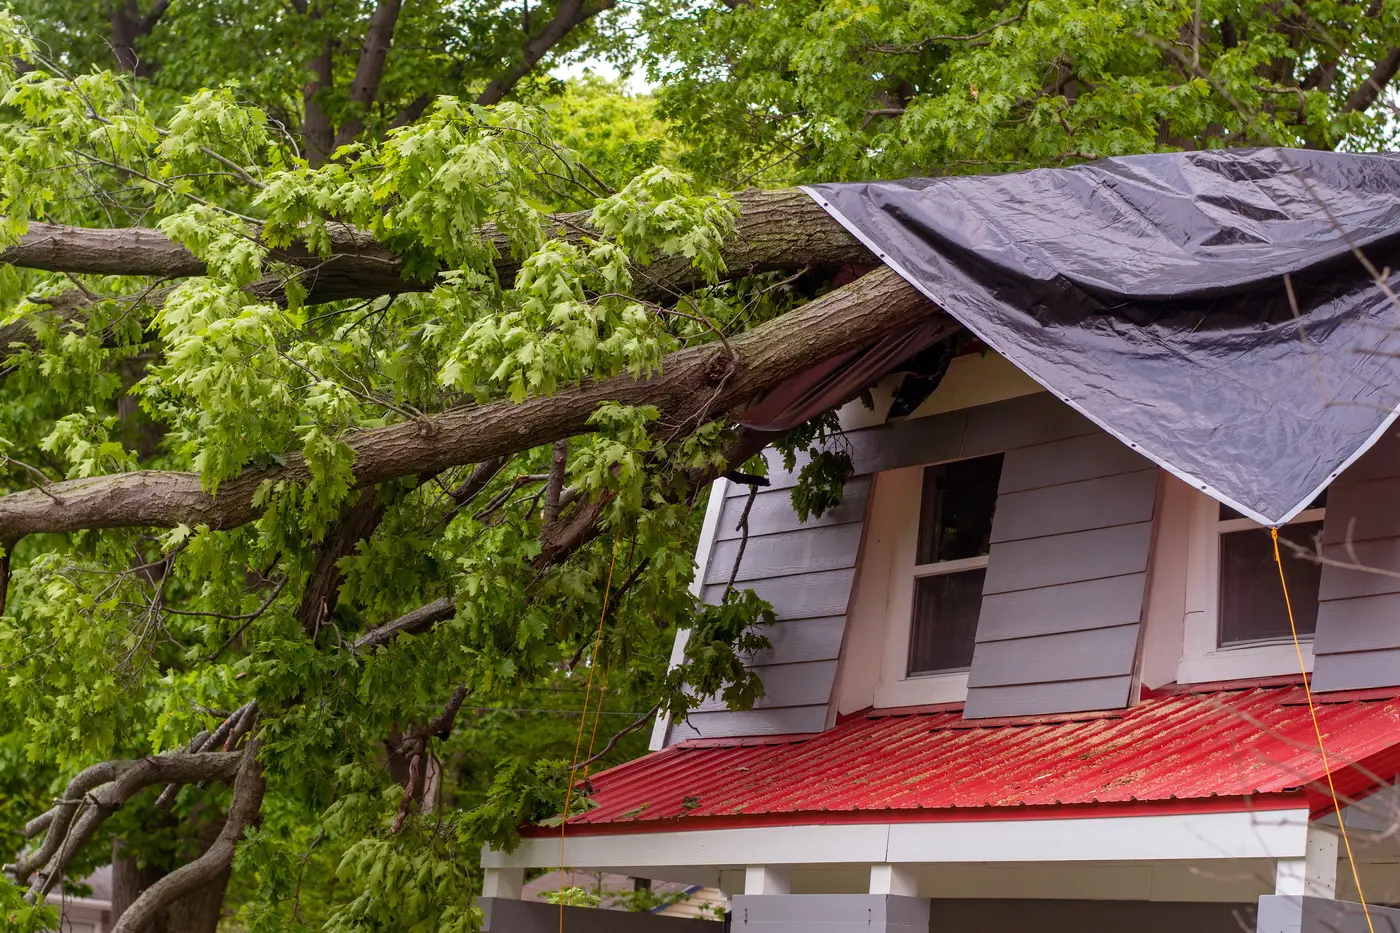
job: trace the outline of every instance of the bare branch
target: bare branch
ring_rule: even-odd
[[[559,517],[561,495],[564,488],[568,456],[568,440],[566,438],[555,442],[552,453],[550,474],[546,490],[543,514],[543,522],[547,525],[554,523]]]
[[[224,752],[185,754],[179,752],[139,759],[104,762],[84,770],[71,781],[51,813],[30,822],[37,835],[47,820],[47,831],[41,846],[5,870],[19,884],[35,876],[31,890],[36,899],[42,899],[61,878],[71,860],[111,814],[139,791],[154,784],[182,784],[211,780],[228,781],[234,778],[244,754]]]
[[[399,636],[417,634],[427,630],[438,623],[452,618],[457,610],[452,598],[444,597],[429,603],[392,621],[365,632],[354,643],[353,648],[361,650],[387,644]]]

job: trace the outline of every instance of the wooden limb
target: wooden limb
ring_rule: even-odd
[[[212,780],[227,781],[233,779],[244,757],[243,752],[203,752],[195,754],[174,753],[138,759],[105,762],[86,769],[70,781],[63,797],[51,811],[53,815],[38,818],[29,825],[37,832],[47,830],[41,846],[5,870],[16,883],[23,883],[34,877],[30,892],[36,900],[42,900],[59,881],[73,858],[113,812],[138,792],[151,785],[171,783],[184,784]]]
[[[798,188],[775,191],[748,190],[735,196],[741,210],[733,233],[722,249],[729,276],[736,277],[815,264],[844,265],[876,265],[879,260]],[[46,271],[82,274],[179,278],[206,274],[206,265],[183,246],[148,228],[89,228],[32,222],[18,241],[0,251],[0,262]],[[328,229],[333,253],[328,260],[297,247],[274,250],[271,259],[305,271],[300,283],[307,291],[306,304],[428,290],[436,283],[406,277],[402,258],[361,231],[334,224]],[[636,282],[661,292],[688,290],[704,283],[687,258],[663,258],[634,271]],[[546,226],[559,238],[572,243],[599,236],[584,211],[554,215]],[[490,224],[479,231],[497,257],[494,269],[502,281],[512,282],[519,268],[506,237]],[[280,297],[282,282],[268,279],[248,289],[268,301]]]
[[[333,150],[334,138],[334,128],[324,105],[324,95],[333,87],[334,37],[328,34],[323,38],[321,51],[306,64],[310,75],[303,89],[304,112],[302,134],[307,161],[314,167],[322,165],[329,157]],[[321,19],[319,11],[314,11],[310,14],[313,19]]]
[[[364,489],[355,502],[329,530],[317,553],[317,558],[296,613],[296,618],[308,635],[314,639],[320,628],[334,613],[344,579],[339,562],[353,553],[360,542],[368,539],[382,520],[386,507],[375,488]]]
[[[1375,62],[1374,66],[1363,81],[1349,96],[1343,108],[1344,113],[1358,112],[1367,110],[1382,96],[1386,88],[1400,71],[1400,46],[1392,49]]]
[[[334,145],[337,149],[354,141],[363,129],[364,114],[372,108],[377,96],[401,7],[401,0],[380,0],[371,18],[349,93],[349,102],[355,110],[353,115],[344,121],[337,132]]]
[[[546,526],[554,523],[559,517],[561,498],[564,489],[569,443],[567,437],[554,442],[552,453],[551,469],[546,489],[543,512],[543,521]]]
[[[213,881],[232,865],[237,845],[246,829],[258,822],[266,786],[262,766],[258,760],[259,742],[251,740],[242,754],[235,781],[233,797],[225,824],[212,846],[200,857],[163,877],[150,886],[123,913],[111,933],[141,933],[168,905]]]
[[[407,475],[431,475],[449,467],[512,454],[592,430],[592,416],[601,404],[654,405],[669,423],[696,424],[722,416],[741,403],[824,360],[861,347],[937,313],[917,290],[887,268],[880,268],[800,308],[731,339],[732,357],[714,344],[685,349],[666,357],[660,374],[641,381],[626,375],[518,403],[500,401],[456,409],[418,420],[360,432],[346,439],[355,456],[355,482],[361,489]],[[214,495],[205,491],[199,474],[170,471],[140,471],[53,483],[42,492],[28,489],[0,497],[0,540],[14,540],[31,533],[142,526],[206,525],[218,529],[236,528],[259,515],[254,496],[262,484],[305,482],[311,473],[301,455],[289,454],[282,465],[250,471],[222,483]]]
[[[487,106],[499,103],[552,50],[576,29],[598,14],[614,7],[617,0],[596,0],[590,3],[585,0],[560,0],[554,16],[533,36],[523,46],[521,59],[489,83],[477,99],[478,104]]]
[[[420,634],[438,623],[452,618],[456,611],[454,601],[449,597],[443,597],[408,613],[394,620],[367,631],[354,642],[353,647],[357,650],[363,650],[387,644],[402,635]]]
[[[444,740],[450,735],[457,715],[469,691],[465,685],[456,688],[439,716],[411,733],[399,746],[398,753],[410,755],[408,775],[404,783],[404,792],[399,809],[391,828],[393,834],[399,834],[410,815],[413,803],[422,798],[424,777],[430,766],[428,741],[434,737]]]

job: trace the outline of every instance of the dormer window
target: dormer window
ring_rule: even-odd
[[[1296,674],[1299,667],[1269,530],[1200,493],[1188,489],[1191,510],[1184,638],[1177,680],[1185,684]],[[1316,627],[1322,565],[1305,555],[1315,553],[1325,514],[1325,493],[1280,530],[1280,552],[1306,669],[1312,666],[1311,638]]]
[[[1289,641],[1293,639],[1270,531],[1222,504],[1219,509],[1219,573],[1218,648]],[[1321,534],[1325,507],[1325,493],[1279,532],[1280,556],[1299,636],[1311,636],[1316,629],[1321,563],[1305,555],[1315,553],[1317,537]]]
[[[907,676],[965,670],[971,663],[986,571],[1002,458],[998,455],[926,467],[923,472],[908,654]]]

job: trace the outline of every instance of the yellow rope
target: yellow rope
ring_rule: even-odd
[[[585,693],[583,710],[580,716],[576,744],[571,762],[570,773],[560,825],[559,908],[560,933],[564,932],[564,879],[563,870],[566,857],[565,840],[566,828],[573,787],[577,771],[583,735],[586,724],[594,676],[605,623],[617,550],[617,540],[615,539],[606,580],[600,616],[589,667],[589,673]],[[600,717],[603,701],[600,696],[599,707]],[[596,720],[594,731],[596,737]]]
[[[1356,861],[1353,855],[1340,802],[1336,791],[1331,769],[1310,686],[1310,681],[1304,660],[1280,554],[1278,529],[1274,526],[1271,530],[1274,553],[1284,597],[1294,647],[1302,676],[1309,711],[1328,787],[1353,878],[1370,933],[1376,932],[1362,888]]]

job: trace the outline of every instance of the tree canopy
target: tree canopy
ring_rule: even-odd
[[[930,314],[926,300],[884,268],[838,286],[838,271],[879,263],[792,185],[797,182],[1012,170],[1142,151],[1264,144],[1385,149],[1395,136],[1400,7],[1396,2],[849,2],[845,0],[465,2],[26,0],[0,19],[0,648],[0,842],[13,857],[0,884],[0,914],[19,930],[50,922],[42,897],[116,859],[122,932],[229,929],[472,930],[479,846],[512,844],[521,825],[589,804],[579,777],[637,753],[658,710],[678,718],[708,693],[744,707],[762,694],[743,660],[762,647],[771,609],[742,588],[705,607],[691,593],[693,551],[708,484],[772,443],[791,456],[827,436],[829,417],[778,437],[741,428],[735,411],[788,377]],[[593,77],[563,82],[548,71],[564,60],[609,61],[652,82],[645,97]],[[843,474],[819,459],[801,494],[822,503]],[[667,663],[679,628],[691,630],[683,663]]]

